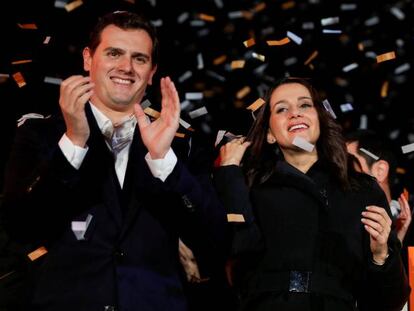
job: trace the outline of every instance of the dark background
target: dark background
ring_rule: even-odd
[[[413,192],[413,169],[414,153],[402,154],[401,146],[414,142],[414,117],[412,105],[414,38],[414,1],[361,1],[349,2],[330,0],[286,1],[219,0],[135,1],[84,0],[81,6],[69,12],[63,8],[56,7],[56,0],[3,2],[0,13],[0,72],[1,132],[3,137],[0,158],[0,176],[2,176],[18,118],[23,114],[33,112],[47,114],[54,113],[58,108],[59,86],[43,82],[45,77],[65,79],[70,75],[82,73],[82,49],[86,42],[89,29],[95,23],[98,16],[109,11],[120,10],[144,11],[157,26],[161,44],[160,62],[157,78],[169,74],[174,80],[184,103],[186,92],[203,92],[204,99],[192,101],[183,107],[181,116],[198,133],[213,141],[218,130],[225,129],[237,134],[245,134],[253,119],[251,113],[245,108],[264,95],[267,88],[277,79],[287,75],[310,77],[329,102],[346,132],[361,127],[361,118],[366,118],[368,127],[391,139],[398,157],[399,165],[406,173],[399,176],[401,184]],[[282,40],[288,30],[304,39],[301,45],[292,42],[282,46],[268,46],[265,40]],[[374,56],[395,51],[396,59],[377,64]],[[155,110],[158,104],[158,83],[147,92]],[[192,120],[187,113],[204,105],[209,113]],[[11,75],[21,71],[27,84],[20,88]],[[244,68],[231,70],[231,60],[246,60]],[[321,19],[335,16],[340,20],[332,25],[322,26]],[[243,98],[237,98],[237,92],[248,85],[251,91]],[[353,111],[341,112],[340,105],[351,102]],[[323,34],[322,29],[340,29],[342,34]],[[37,29],[22,29],[19,24],[36,23]],[[359,67],[344,73],[343,67],[356,62]],[[203,21],[200,17],[201,12],[214,17],[214,21]],[[248,48],[242,44],[254,36],[256,44]],[[315,50],[319,53],[309,65],[304,63]],[[214,60],[223,55],[227,56],[224,63],[215,65]],[[388,92],[381,97],[381,86],[388,82]],[[265,62],[253,57],[253,52],[264,55]],[[354,10],[343,10],[343,4],[354,4]],[[30,63],[16,65],[11,62],[31,59]],[[398,72],[402,65],[408,66],[408,71]],[[197,57],[203,57],[203,67],[198,63]],[[185,72],[191,72],[191,77],[184,79]],[[43,43],[47,36],[51,37],[49,44]],[[231,17],[241,11],[243,17]],[[369,23],[377,18],[375,25]],[[257,9],[264,4],[265,9]]]

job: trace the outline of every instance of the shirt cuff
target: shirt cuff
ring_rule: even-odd
[[[75,169],[79,169],[85,157],[88,150],[88,147],[84,148],[74,145],[70,139],[64,134],[60,140],[59,142],[59,146],[63,153],[66,158],[69,162]]]
[[[159,159],[153,160],[150,155],[149,152],[146,154],[145,159],[153,176],[157,178],[158,178],[164,182],[173,170],[177,162],[177,158],[175,154],[171,148],[170,148],[167,153],[163,159]]]

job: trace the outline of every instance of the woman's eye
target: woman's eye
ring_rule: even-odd
[[[278,108],[276,109],[276,113],[281,113],[287,111],[287,108],[283,107]]]

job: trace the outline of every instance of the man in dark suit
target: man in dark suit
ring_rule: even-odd
[[[222,254],[225,226],[225,213],[211,188],[208,174],[195,177],[176,156],[171,145],[179,125],[180,107],[178,93],[169,77],[161,79],[161,111],[159,117],[151,123],[140,105],[147,86],[151,84],[157,67],[156,60],[158,44],[154,29],[144,17],[127,12],[115,12],[102,17],[92,32],[89,44],[83,51],[84,67],[90,76],[72,76],[61,83],[59,102],[62,116],[26,120],[18,129],[6,172],[3,208],[3,220],[8,233],[17,241],[40,247],[34,258],[38,257],[33,275],[33,292],[30,299],[30,310],[75,310],[79,311],[128,310],[187,310],[179,274],[178,240],[180,236],[203,262],[214,261]]]

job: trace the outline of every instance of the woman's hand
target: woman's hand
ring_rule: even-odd
[[[242,159],[246,150],[250,146],[251,142],[245,141],[245,137],[240,138],[234,139],[221,147],[220,149],[219,164],[220,166],[235,165],[239,166]]]
[[[388,239],[391,229],[392,220],[391,219],[384,208],[372,205],[366,207],[366,210],[362,214],[362,218],[361,220],[364,225],[365,229],[370,235],[370,245],[374,263],[380,265],[384,264],[386,259],[388,256]]]

